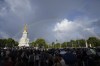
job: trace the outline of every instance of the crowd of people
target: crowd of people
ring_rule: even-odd
[[[44,49],[40,50],[42,49],[36,49],[28,47],[29,48],[9,48],[3,49],[5,48],[0,48],[0,53],[1,51],[0,58],[0,66],[100,66],[100,49],[98,48],[91,48],[93,49],[89,48],[72,48],[56,49],[48,49],[42,50]]]

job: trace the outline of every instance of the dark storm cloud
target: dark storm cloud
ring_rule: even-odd
[[[74,38],[78,38],[75,36],[78,35],[81,39],[85,32],[86,37],[87,36],[94,36],[94,34],[91,34],[90,30],[98,36],[100,36],[99,26],[100,22],[99,17],[100,19],[100,11],[99,7],[100,5],[100,1],[98,0],[0,0],[0,26],[1,38],[6,36],[8,37],[12,37],[18,39],[21,37],[21,32],[22,34],[24,24],[27,23],[28,25],[29,36],[30,40],[34,40],[34,39],[42,37],[46,39],[48,41],[55,41],[57,39],[62,40],[60,41],[69,40]],[[70,21],[75,22],[75,24],[83,24],[85,30],[83,30],[83,28],[78,29],[80,28],[76,26],[75,25],[76,29],[73,30],[76,33],[74,34],[73,35],[71,31],[68,32],[67,30],[68,29],[72,30],[73,29],[67,27],[67,29],[66,28],[63,30],[69,33],[68,35],[64,34],[64,32],[62,36],[60,32],[59,34],[52,30],[56,29],[55,28],[55,26],[59,23],[63,24],[62,23],[62,19],[63,20],[66,19]],[[61,39],[58,38],[56,34],[60,35],[61,35]],[[69,24],[72,26],[73,24],[74,23]],[[69,34],[73,36],[66,36],[69,35]],[[98,19],[97,20],[97,21],[94,20]]]

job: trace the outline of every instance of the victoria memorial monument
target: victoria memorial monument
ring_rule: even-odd
[[[23,46],[28,47],[29,45],[28,33],[27,28],[27,24],[26,26],[25,24],[24,29],[21,39],[19,41],[19,45],[17,46],[22,47]]]

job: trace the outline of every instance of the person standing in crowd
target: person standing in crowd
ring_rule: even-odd
[[[5,58],[5,61],[4,66],[14,66],[14,64],[11,58],[12,57],[9,57]]]
[[[34,53],[29,55],[28,64],[29,66],[33,66],[34,64]]]
[[[62,66],[61,61],[61,56],[60,55],[56,55],[54,61],[54,66]]]
[[[13,49],[9,48],[7,49],[0,49],[0,66],[100,66],[100,57],[98,53],[97,52],[94,54],[95,53],[90,53],[91,51],[89,52],[88,53],[89,47],[88,49],[86,48],[82,49],[84,48],[72,49],[62,49],[67,53],[63,54],[60,54],[61,50],[60,52],[60,49],[57,49],[43,50],[44,51],[38,50],[27,48],[18,49],[20,48]],[[93,52],[93,49],[92,51]]]
[[[39,66],[39,54],[37,52],[35,55],[35,66]]]

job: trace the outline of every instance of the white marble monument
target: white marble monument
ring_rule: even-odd
[[[17,46],[21,47],[24,46],[25,47],[29,47],[29,40],[27,36],[28,36],[27,28],[27,24],[26,26],[25,24],[23,34],[20,40],[19,41],[19,45]]]

